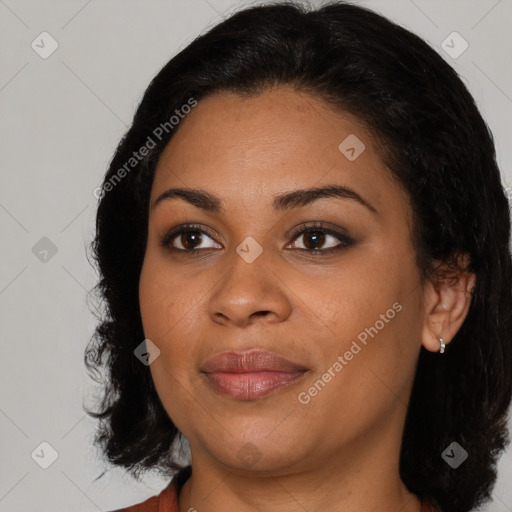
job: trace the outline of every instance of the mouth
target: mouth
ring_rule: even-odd
[[[254,400],[267,395],[277,390],[292,384],[304,376],[308,369],[271,352],[256,351],[248,352],[226,352],[218,355],[208,360],[201,370],[211,388],[218,393],[239,400]]]

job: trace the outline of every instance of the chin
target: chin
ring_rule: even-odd
[[[262,434],[249,435],[241,429],[233,429],[233,436],[225,435],[219,440],[220,444],[212,445],[210,437],[206,448],[210,455],[233,471],[254,473],[263,472],[281,473],[286,474],[291,467],[301,464],[307,454],[303,442],[299,443],[296,436],[284,435],[274,438],[266,432],[272,432],[272,428],[262,429]],[[300,445],[301,450],[296,449]],[[284,437],[288,441],[283,441]],[[229,440],[229,444],[225,441]]]

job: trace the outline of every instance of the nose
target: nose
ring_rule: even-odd
[[[292,305],[288,293],[289,289],[277,274],[278,269],[273,265],[270,257],[265,257],[265,250],[256,260],[250,263],[246,261],[235,252],[226,265],[227,269],[214,287],[209,300],[209,314],[214,322],[224,325],[232,324],[241,327],[257,322],[271,323],[285,321],[291,315]]]

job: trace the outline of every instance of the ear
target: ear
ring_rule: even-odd
[[[452,270],[446,277],[436,281],[431,280],[426,284],[424,296],[425,312],[425,320],[422,335],[422,344],[428,351],[437,352],[440,348],[439,335],[446,345],[452,340],[462,325],[468,313],[476,281],[475,274],[468,272],[461,272],[454,275]],[[437,269],[438,271],[449,270],[445,263],[439,263]],[[465,255],[460,263],[462,263],[461,268],[467,268],[468,259]]]

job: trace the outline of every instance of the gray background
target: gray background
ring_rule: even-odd
[[[86,248],[93,235],[96,200],[93,194],[148,82],[167,60],[200,33],[242,5],[253,3],[228,0],[54,0],[50,1],[0,0],[0,118],[1,150],[0,219],[2,246],[0,277],[1,345],[0,374],[0,511],[85,511],[110,510],[140,501],[160,491],[167,482],[150,475],[140,484],[114,469],[98,482],[92,481],[104,468],[91,444],[95,423],[82,411],[82,403],[92,404],[96,390],[86,374],[82,354],[96,323],[85,302],[86,293],[95,283],[95,272],[86,259]],[[449,1],[429,0],[361,1],[427,39],[458,71],[476,99],[495,137],[499,164],[506,183],[512,184],[512,102],[511,41],[512,0]],[[484,509],[490,512],[512,511],[512,469],[512,453],[509,449],[499,462],[499,480],[493,494],[493,502]],[[454,59],[440,45],[454,31],[458,31],[470,47]],[[39,52],[51,50],[50,38],[39,35],[45,30],[59,43],[56,52],[44,59],[30,46],[34,40]],[[51,450],[40,443],[48,442],[59,455],[46,470],[38,464],[51,462]],[[455,51],[462,49],[460,40],[448,41]]]

